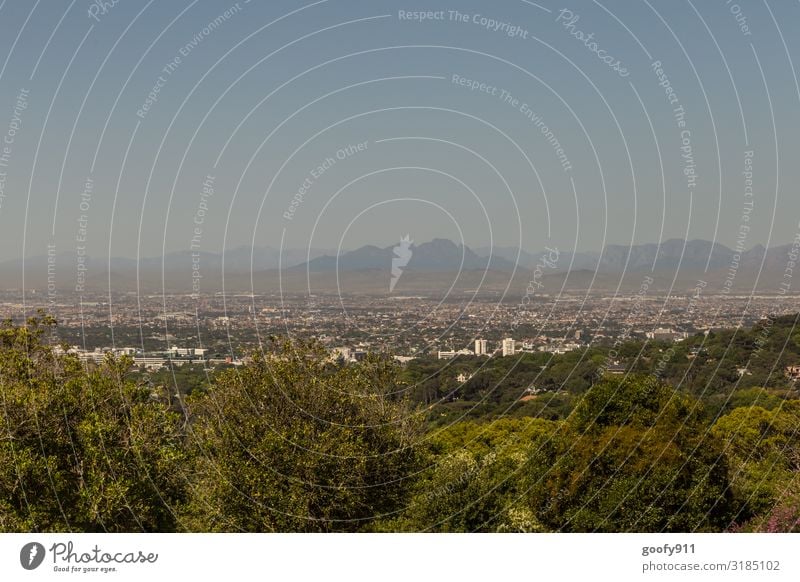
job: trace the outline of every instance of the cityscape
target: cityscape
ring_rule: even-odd
[[[269,335],[317,341],[346,360],[354,360],[369,352],[389,354],[402,363],[416,357],[434,356],[444,360],[459,355],[491,356],[533,352],[560,354],[593,346],[610,346],[621,341],[646,340],[681,342],[690,336],[715,330],[748,327],[768,318],[795,313],[800,307],[800,297],[789,296],[708,294],[701,287],[682,295],[635,295],[608,296],[590,293],[549,295],[540,291],[533,301],[522,304],[517,300],[470,296],[450,296],[444,301],[422,296],[246,295],[197,297],[193,295],[137,296],[133,294],[74,298],[60,303],[37,303],[38,291],[30,290],[24,307],[15,292],[5,292],[0,310],[1,318],[22,321],[22,310],[46,309],[59,320],[50,340],[56,345],[66,345],[83,360],[99,361],[105,353],[133,356],[135,365],[149,368],[187,363],[240,364],[252,351],[261,349]]]
[[[111,575],[115,580],[170,579],[479,580],[706,579],[799,580],[796,538],[800,528],[800,200],[800,1],[537,1],[279,0],[72,0],[65,2],[0,1],[0,580]]]

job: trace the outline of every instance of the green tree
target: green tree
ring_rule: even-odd
[[[707,435],[699,404],[652,377],[634,377],[625,379],[607,378],[590,389],[559,431],[537,445],[530,455],[527,489],[532,509],[547,528],[565,531],[720,531],[726,526],[733,510],[733,501],[727,486],[726,467],[718,459],[721,453],[720,443]]]
[[[393,362],[374,357],[359,365],[338,365],[328,362],[323,351],[313,346],[286,343],[274,346],[269,356],[255,355],[251,364],[219,375],[215,386],[190,404],[195,420],[191,433],[199,457],[197,481],[186,524],[200,531],[352,531],[370,529],[372,520],[399,510],[407,499],[409,486],[424,461],[420,440],[423,418],[397,396],[396,371]]]
[[[758,529],[768,528],[770,519],[777,513],[789,514],[793,511],[800,519],[800,496],[797,485],[800,477],[800,401],[787,401],[782,406],[769,411],[757,406],[738,408],[717,420],[712,429],[712,434],[723,441],[725,453],[728,460],[731,486],[736,496],[742,499],[745,505],[739,516],[740,520],[752,518],[751,528]],[[773,524],[772,530],[781,529]]]
[[[525,471],[527,450],[531,442],[552,430],[554,423],[538,419],[505,419],[490,423],[462,422],[432,435],[433,446],[437,454],[432,464],[415,484],[413,498],[401,516],[382,524],[384,530],[395,531],[473,532],[477,531],[508,532],[537,532],[545,530],[533,512],[524,502],[520,486]]]
[[[0,531],[172,531],[176,528],[175,509],[184,499],[186,491],[186,460],[181,433],[182,417],[170,411],[167,404],[154,399],[149,390],[126,379],[131,361],[111,359],[89,371],[74,356],[58,356],[42,342],[42,336],[55,322],[51,317],[33,317],[22,328],[5,321],[0,332]]]

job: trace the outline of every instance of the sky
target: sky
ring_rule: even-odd
[[[54,252],[143,258],[181,250],[215,252],[244,245],[297,248],[352,249],[367,244],[390,246],[407,234],[417,243],[443,237],[473,247],[497,246],[599,250],[605,245],[655,242],[672,238],[714,240],[732,247],[790,243],[800,229],[800,198],[797,194],[800,99],[796,70],[800,65],[800,3],[774,1],[573,1],[567,4],[521,0],[428,2],[326,0],[312,1],[55,1],[4,0],[0,12],[0,261]]]

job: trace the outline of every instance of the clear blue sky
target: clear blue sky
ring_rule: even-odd
[[[504,0],[496,2],[294,1],[244,2],[119,0],[103,9],[89,0],[59,1],[5,0],[0,6],[0,133],[12,139],[0,176],[0,259],[45,254],[48,243],[65,253],[84,247],[92,256],[149,256],[189,248],[192,237],[203,252],[244,245],[335,248],[393,244],[406,233],[419,243],[439,236],[476,245],[597,249],[607,243],[651,242],[669,238],[706,238],[733,246],[746,224],[746,246],[789,243],[800,220],[797,155],[800,100],[795,69],[800,67],[800,5],[796,2],[576,1],[565,4]],[[744,179],[748,152],[752,152],[752,196]],[[431,11],[429,20],[415,21],[415,11]],[[453,79],[476,81],[475,91]]]

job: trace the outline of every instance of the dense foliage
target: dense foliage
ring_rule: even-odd
[[[183,430],[184,419],[159,400],[146,387],[124,380],[132,362],[108,360],[101,366],[88,371],[74,356],[54,356],[52,350],[42,344],[41,336],[54,322],[47,317],[30,319],[27,327],[18,328],[7,323],[0,330],[0,492],[0,529],[4,531],[168,531],[177,528],[175,508],[186,499],[188,465]]]
[[[192,409],[195,419],[190,436],[197,461],[189,527],[205,531],[354,531],[365,527],[378,516],[401,509],[410,483],[423,460],[418,445],[422,418],[409,412],[404,402],[389,397],[392,370],[386,361],[373,359],[357,367],[337,366],[326,363],[323,353],[285,343],[267,359],[260,355],[243,370],[233,370],[219,376],[213,390],[195,401]]]
[[[101,365],[86,365],[71,355],[58,355],[44,339],[55,322],[42,314],[21,327],[6,323],[0,329],[0,531],[453,531],[532,532],[555,531],[800,531],[800,405],[794,385],[783,373],[784,366],[800,363],[800,341],[793,318],[773,321],[767,333],[760,327],[691,338],[682,344],[632,343],[617,350],[627,374],[607,375],[608,353],[596,348],[559,356],[532,354],[503,358],[459,358],[446,364],[421,358],[402,369],[389,358],[373,356],[355,365],[336,362],[317,346],[277,341],[239,368],[216,371],[186,368],[174,374],[146,374],[132,368],[130,360],[109,358]]]

